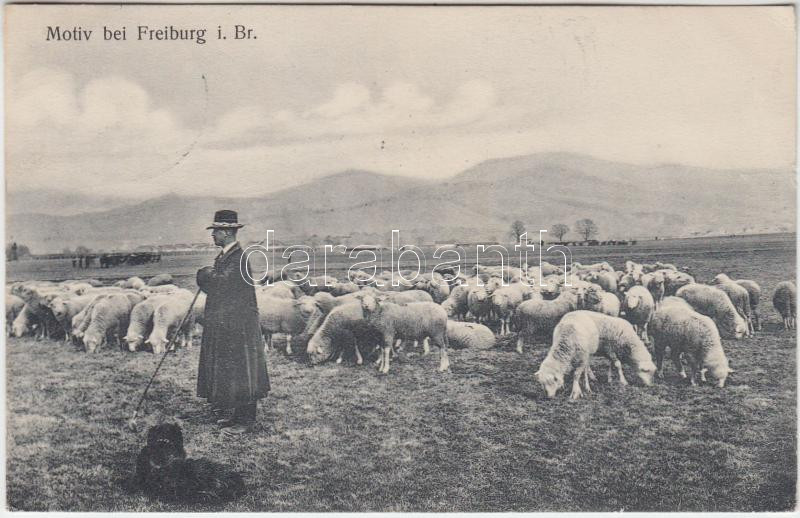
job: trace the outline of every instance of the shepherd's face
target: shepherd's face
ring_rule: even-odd
[[[217,228],[212,230],[212,238],[215,245],[221,247],[228,243],[227,242],[229,234],[229,230]]]

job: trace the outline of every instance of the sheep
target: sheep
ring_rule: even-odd
[[[617,278],[614,272],[603,271],[599,272],[592,271],[588,273],[586,280],[600,286],[605,292],[613,293],[617,291]]]
[[[427,291],[432,297],[433,301],[440,304],[446,300],[450,293],[450,285],[444,280],[442,276],[437,273],[427,273],[419,276],[415,283],[415,289]]]
[[[114,294],[105,297],[94,304],[91,313],[91,321],[83,336],[86,352],[93,353],[102,345],[113,340],[117,345],[121,345],[121,339],[127,329],[130,312],[132,308],[131,300],[125,294]]]
[[[486,289],[482,287],[471,287],[467,296],[467,302],[469,311],[477,323],[481,323],[485,322],[490,318],[491,308],[491,300]]]
[[[641,285],[648,289],[653,297],[656,307],[657,308],[665,294],[665,278],[662,272],[655,271],[653,272],[642,275],[640,279]]]
[[[719,331],[711,318],[697,312],[682,298],[672,296],[664,299],[662,304],[652,317],[649,329],[653,344],[658,376],[663,378],[663,360],[666,347],[671,348],[671,357],[681,376],[685,378],[686,374],[680,359],[682,352],[687,359],[690,369],[690,384],[695,385],[695,377],[698,372],[702,381],[706,381],[704,372],[708,370],[717,380],[717,386],[723,387],[731,370],[722,347]]]
[[[398,304],[405,304],[415,302],[434,302],[431,296],[428,292],[421,290],[406,290],[408,291],[396,292],[389,292],[380,294],[381,299]]]
[[[91,317],[94,306],[100,301],[110,296],[112,294],[102,293],[95,296],[84,309],[74,316],[72,320],[72,335],[73,341],[78,340],[82,340],[85,332],[91,323]]]
[[[472,287],[467,285],[457,285],[452,288],[449,297],[442,303],[442,307],[446,310],[448,317],[460,320],[465,320],[468,313],[469,313],[468,296]]]
[[[578,262],[573,262],[571,266],[571,272],[583,271],[608,272],[614,272],[613,268],[611,267],[609,263],[604,261],[604,262],[597,263],[588,265],[583,265]]]
[[[570,398],[574,400],[579,399],[582,395],[580,380],[584,379],[588,391],[588,377],[590,358],[599,350],[600,340],[598,328],[585,312],[566,314],[554,328],[552,343],[547,355],[534,375],[537,381],[541,384],[549,398],[555,397],[556,393],[564,384],[564,376],[574,371],[572,391]]]
[[[751,306],[749,298],[749,292],[742,286],[734,282],[726,274],[718,274],[713,281],[713,285],[726,293],[739,314],[745,321],[747,325],[745,336],[751,336],[755,330],[752,322],[751,313]]]
[[[360,289],[359,285],[351,281],[346,281],[344,282],[337,282],[331,291],[332,295],[337,296],[341,296],[352,293],[357,293]]]
[[[148,285],[140,278],[135,276],[129,278],[122,282],[121,286],[122,288],[137,289],[137,290],[143,288]]]
[[[26,304],[25,304],[14,320],[11,326],[13,336],[19,338],[30,332],[33,333],[40,324],[38,315]]]
[[[147,281],[147,286],[154,287],[164,285],[168,285],[173,283],[173,276],[167,273],[162,273],[164,274],[159,274],[154,276]]]
[[[187,316],[192,299],[191,293],[187,295],[171,295],[155,302],[152,318],[152,329],[145,343],[151,347],[154,354],[160,354],[165,352],[170,336],[176,334],[182,347],[192,347],[192,333],[194,326],[194,320],[192,312]],[[182,322],[183,326],[179,327]]]
[[[368,322],[377,328],[383,335],[383,349],[380,364],[380,371],[385,374],[389,372],[389,365],[390,353],[396,339],[421,340],[428,338],[440,349],[440,365],[438,371],[443,372],[449,370],[449,360],[447,352],[447,316],[445,310],[440,306],[432,302],[419,302],[402,305],[381,301],[372,294],[367,294],[362,299],[361,303],[365,318]]]
[[[634,286],[625,293],[622,306],[625,312],[625,319],[632,324],[634,328],[645,343],[648,343],[648,325],[655,308],[655,303],[651,294],[647,289],[642,286]]]
[[[12,324],[17,317],[22,311],[25,305],[24,299],[23,301],[19,296],[7,293],[5,298],[6,318],[6,336],[11,336],[13,331]]]
[[[585,299],[585,307],[590,310],[612,316],[619,316],[620,310],[620,303],[619,299],[616,295],[604,291],[596,287],[592,286],[586,290]]]
[[[533,292],[531,288],[521,283],[513,283],[511,285],[499,288],[491,295],[491,311],[494,316],[501,320],[500,335],[504,335],[510,333],[510,324],[517,307],[526,299],[530,299]]]
[[[341,362],[345,348],[351,344],[354,349],[357,364],[361,365],[364,361],[359,348],[383,344],[383,334],[365,319],[360,300],[354,299],[352,301],[334,307],[324,319],[321,326],[315,331],[308,342],[306,352],[312,363],[319,363],[338,356],[337,363]]]
[[[711,317],[716,324],[723,338],[740,339],[746,333],[747,327],[745,321],[738,313],[726,293],[715,287],[696,283],[684,286],[677,291],[676,296],[684,299],[699,313]]]
[[[760,331],[762,330],[762,326],[759,313],[758,312],[758,307],[761,296],[761,287],[754,281],[746,279],[738,279],[733,281],[745,288],[748,292],[751,312],[751,316],[754,321],[754,325],[753,329]]]
[[[173,293],[181,289],[177,286],[173,284],[163,284],[156,286],[146,286],[140,290],[144,293],[148,295],[153,294],[166,294]]]
[[[132,309],[129,319],[129,325],[124,339],[130,352],[136,352],[144,343],[145,337],[149,336],[152,331],[153,325],[153,317],[156,307],[169,298],[165,295],[156,295],[138,303]]]
[[[466,322],[457,322],[448,320],[447,325],[447,330],[448,346],[452,348],[464,348],[485,350],[494,347],[495,343],[495,337],[493,332],[487,327],[481,324]]]
[[[571,311],[575,311],[583,301],[580,299],[580,295],[571,290],[563,290],[555,300],[532,300],[525,301],[518,306],[515,316],[518,331],[517,352],[522,354],[524,343],[528,342],[533,343],[534,339],[542,335],[550,335],[562,317]]]
[[[665,296],[672,296],[676,294],[678,289],[686,285],[695,283],[695,278],[685,272],[674,272],[670,271],[668,272],[664,272],[665,282]]]
[[[773,305],[776,310],[781,316],[783,321],[784,329],[796,329],[796,286],[794,282],[790,281],[783,281],[776,286],[776,290],[773,296]]]
[[[307,325],[319,311],[314,298],[309,296],[304,296],[299,299],[286,299],[274,297],[257,292],[257,300],[259,315],[259,321],[267,350],[272,349],[272,335],[278,333],[287,334],[286,353],[292,354],[291,340],[293,336],[299,335],[305,330]]]
[[[599,335],[599,347],[598,351],[609,359],[608,381],[612,379],[612,365],[617,368],[620,384],[627,385],[622,369],[622,359],[636,370],[638,378],[647,386],[652,385],[656,368],[648,351],[630,323],[620,318],[591,311],[578,310],[575,314],[584,314],[590,318],[597,327]],[[592,378],[591,368],[588,368],[587,377]],[[587,380],[586,389],[591,392]]]
[[[259,293],[267,295],[272,297],[288,299],[295,299],[295,294],[291,288],[284,284],[276,284],[274,285],[263,286],[259,288]]]

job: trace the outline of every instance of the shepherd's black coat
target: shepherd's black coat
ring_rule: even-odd
[[[240,270],[243,251],[237,242],[232,248],[216,259],[213,267],[205,267],[197,272],[197,284],[207,295],[205,308],[202,343],[198,371],[197,396],[208,399],[211,404],[218,408],[230,408],[243,405],[265,397],[270,389],[263,340],[259,324],[255,288],[246,281]]]

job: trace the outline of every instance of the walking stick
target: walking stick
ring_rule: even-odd
[[[136,422],[139,411],[146,397],[147,393],[163,363],[167,356],[171,351],[172,346],[179,333],[192,311],[195,303],[199,295],[201,290],[198,288],[191,302],[187,311],[173,336],[169,340],[166,346],[166,349],[145,388],[139,400],[134,413],[128,423],[129,428],[133,431],[137,431]]]

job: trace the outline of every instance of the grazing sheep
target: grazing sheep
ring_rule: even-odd
[[[755,281],[744,279],[739,279],[734,281],[735,282],[745,288],[748,292],[751,311],[751,316],[754,321],[754,330],[762,331],[762,325],[759,313],[758,312],[758,307],[761,296],[761,288]]]
[[[6,319],[6,336],[11,336],[13,331],[12,324],[17,317],[22,311],[26,303],[21,298],[16,295],[6,293],[6,299],[5,297]]]
[[[749,298],[749,292],[742,286],[734,282],[726,274],[718,274],[713,281],[714,286],[726,293],[739,314],[745,321],[747,325],[745,336],[751,336],[755,330],[752,322],[751,313],[751,306]]]
[[[145,337],[149,336],[153,328],[153,317],[156,307],[169,298],[165,295],[156,295],[140,302],[133,307],[129,319],[129,325],[124,339],[130,352],[135,352],[144,344]]]
[[[421,290],[408,290],[400,292],[389,292],[380,294],[381,299],[390,302],[398,304],[405,304],[415,302],[434,302],[431,296],[428,292]]]
[[[564,377],[573,371],[573,384],[570,398],[574,400],[579,399],[582,395],[580,380],[584,378],[586,389],[590,390],[588,382],[590,357],[598,351],[600,344],[600,340],[598,328],[585,312],[574,312],[564,316],[554,329],[552,344],[546,357],[535,374],[535,378],[541,384],[549,398],[555,397],[556,393],[564,384]]]
[[[308,323],[320,311],[313,297],[304,296],[297,300],[273,297],[262,293],[257,293],[257,300],[261,330],[268,350],[272,348],[272,335],[278,333],[287,334],[286,353],[292,354],[291,340],[293,336],[300,335],[306,328]]]
[[[440,304],[446,300],[450,293],[450,286],[439,273],[428,273],[427,274],[423,274],[418,277],[415,284],[415,289],[427,291],[431,296],[433,301]]]
[[[585,299],[585,305],[586,309],[611,316],[619,316],[620,310],[620,302],[618,297],[612,293],[608,293],[596,287],[592,286],[586,290]]]
[[[564,315],[577,309],[582,301],[573,290],[563,290],[555,300],[530,300],[522,302],[518,307],[515,317],[518,333],[517,352],[522,353],[524,343],[534,343],[535,338],[545,336],[549,338],[553,330]]]
[[[481,324],[466,322],[457,322],[448,320],[447,327],[448,346],[455,349],[464,348],[485,350],[494,347],[495,343],[495,337],[492,331],[487,327]]]
[[[578,314],[584,314],[592,320],[597,327],[600,339],[598,352],[607,357],[610,361],[608,375],[608,381],[612,379],[612,366],[617,368],[620,384],[627,385],[622,369],[623,361],[635,369],[638,377],[647,386],[652,385],[656,368],[648,351],[630,323],[620,318],[591,311],[581,311],[574,312]],[[587,374],[591,378],[591,368]],[[587,391],[591,391],[587,382]]]
[[[173,277],[167,273],[162,274],[158,274],[151,278],[147,282],[147,286],[152,287],[171,284],[173,283]]]
[[[181,289],[177,286],[173,284],[164,284],[156,286],[147,286],[141,290],[143,293],[150,294],[166,294],[173,293]]]
[[[145,343],[151,346],[154,354],[160,354],[164,352],[171,336],[176,334],[181,347],[191,347],[194,324],[193,314],[189,314],[184,322],[192,300],[192,294],[187,295],[171,295],[155,303],[152,318],[152,329]],[[182,322],[183,326],[179,327]]]
[[[649,332],[652,338],[659,377],[663,377],[663,364],[664,352],[668,346],[671,351],[671,358],[682,377],[687,377],[680,359],[682,352],[687,358],[691,373],[690,381],[693,386],[696,382],[695,377],[699,373],[702,381],[706,381],[704,372],[708,370],[717,379],[718,387],[723,387],[731,370],[721,344],[720,334],[712,319],[695,311],[686,301],[678,297],[667,297],[653,315],[649,328]]]
[[[128,297],[123,294],[109,295],[94,303],[91,313],[90,323],[83,336],[83,341],[87,352],[92,353],[105,343],[113,342],[121,346],[121,340],[127,330],[130,312],[133,305]]]
[[[368,294],[363,297],[361,304],[366,320],[380,331],[383,336],[383,347],[380,371],[384,373],[389,373],[389,361],[392,348],[396,339],[419,340],[429,339],[440,349],[440,361],[439,372],[449,371],[449,360],[447,352],[447,316],[445,310],[440,306],[432,302],[418,302],[405,305],[400,305],[389,302],[380,301],[374,295]]]
[[[783,281],[776,286],[776,290],[773,296],[773,305],[776,310],[781,316],[783,321],[784,329],[796,329],[796,286],[794,282],[790,281]]]
[[[26,304],[25,304],[14,320],[11,326],[13,336],[18,338],[26,335],[26,334],[35,332],[36,328],[39,324],[39,319],[36,313]]]
[[[85,332],[88,328],[91,322],[92,311],[95,305],[100,301],[110,296],[111,294],[102,293],[95,296],[83,310],[73,317],[72,324],[72,337],[74,341],[78,340],[82,341]]]
[[[307,354],[312,363],[319,363],[337,356],[337,363],[341,362],[344,351],[351,346],[354,350],[357,364],[361,365],[363,360],[360,350],[365,348],[369,349],[374,346],[383,344],[383,334],[368,322],[364,317],[360,301],[355,300],[352,302],[343,304],[333,308],[310,339],[307,345]]]
[[[466,320],[467,315],[469,312],[468,295],[472,287],[467,285],[457,285],[452,288],[449,297],[442,303],[442,307],[446,310],[448,317],[460,320]]]
[[[622,305],[625,312],[625,319],[632,324],[640,337],[647,343],[648,341],[648,324],[655,308],[655,303],[652,296],[648,290],[642,286],[634,286],[625,293],[624,300]]]
[[[684,299],[699,313],[711,317],[716,324],[723,338],[741,339],[746,332],[747,326],[744,320],[739,314],[726,293],[715,287],[696,283],[684,286],[677,291],[676,296]]]

